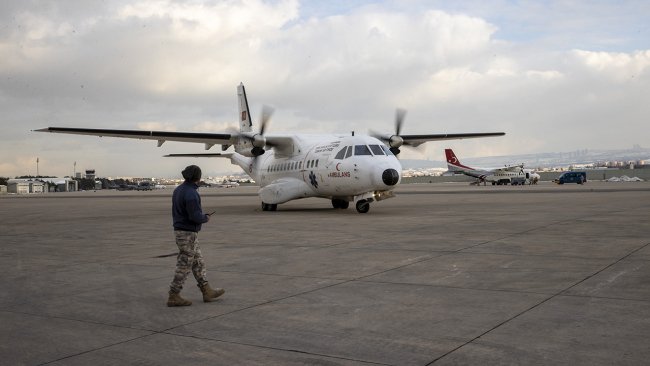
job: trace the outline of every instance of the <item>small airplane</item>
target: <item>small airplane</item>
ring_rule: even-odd
[[[494,185],[501,185],[514,184],[522,178],[524,182],[527,181],[531,184],[536,183],[540,177],[537,173],[530,169],[525,169],[523,164],[512,166],[505,166],[504,168],[488,169],[483,170],[471,168],[461,164],[452,149],[445,149],[446,158],[449,172],[455,172],[462,173],[469,176],[477,178],[477,183],[483,183],[490,182]]]
[[[215,181],[210,179],[206,179],[204,182],[209,186],[211,187],[226,188],[238,187],[239,183],[232,181],[225,180],[218,182]]]
[[[232,164],[240,166],[261,188],[258,194],[261,199],[263,211],[275,211],[278,205],[297,199],[312,197],[329,199],[335,209],[348,209],[350,202],[355,202],[356,210],[360,213],[369,212],[369,203],[394,197],[393,189],[401,180],[401,166],[396,157],[402,146],[416,147],[428,141],[450,140],[502,136],[506,133],[415,134],[411,135],[400,134],[406,110],[397,109],[395,133],[351,134],[266,134],[272,111],[270,107],[263,107],[259,132],[254,132],[244,84],[237,86],[239,132],[227,133],[212,133],[126,130],[50,127],[32,130],[38,132],[60,133],[156,140],[158,148],[167,141],[202,143],[207,151],[215,145],[221,145],[222,153],[180,154],[171,154],[164,157],[228,158]],[[225,152],[233,145],[235,152]]]

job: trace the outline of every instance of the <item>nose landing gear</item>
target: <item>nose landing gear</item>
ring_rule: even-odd
[[[277,204],[267,204],[263,202],[262,203],[262,210],[265,211],[276,211],[277,209]]]
[[[356,210],[360,213],[366,213],[368,212],[370,207],[370,203],[366,200],[358,200],[356,204]]]

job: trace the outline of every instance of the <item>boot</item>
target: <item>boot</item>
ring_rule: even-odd
[[[211,288],[208,282],[206,282],[201,285],[202,284],[197,284],[197,285],[200,289],[203,295],[203,301],[205,302],[209,302],[225,293],[225,290],[220,288],[214,289],[216,290],[211,289]]]
[[[192,302],[188,300],[183,299],[180,295],[180,292],[176,292],[171,290],[169,292],[169,298],[167,302],[167,306],[169,307],[180,306],[188,306],[192,304]]]

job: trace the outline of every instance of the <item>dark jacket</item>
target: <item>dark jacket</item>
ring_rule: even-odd
[[[202,214],[201,200],[197,190],[199,186],[195,183],[187,180],[174,190],[172,198],[172,204],[173,226],[175,230],[181,230],[197,232],[201,230],[201,225],[208,220],[207,215]]]

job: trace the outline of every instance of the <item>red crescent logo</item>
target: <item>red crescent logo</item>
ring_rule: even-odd
[[[452,163],[457,163],[457,158],[456,157],[452,157],[453,161]]]
[[[340,163],[337,163],[336,168],[337,171],[339,171],[339,167]]]

